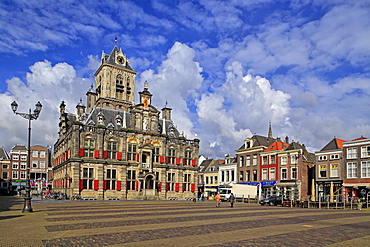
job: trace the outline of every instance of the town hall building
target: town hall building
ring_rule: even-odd
[[[166,104],[161,111],[152,105],[152,95],[146,82],[143,91],[139,93],[140,100],[136,105],[134,100],[136,72],[131,67],[125,54],[115,46],[110,54],[102,53],[100,66],[94,75],[95,79],[95,89],[91,88],[87,93],[87,107],[80,101],[76,107],[76,115],[66,112],[66,102],[61,102],[60,107],[59,138],[54,145],[53,166],[53,190],[67,194],[67,197],[80,197],[87,200],[111,200],[144,199],[158,200],[165,199],[190,199],[197,189],[198,169],[197,164],[200,140],[196,138],[192,140],[185,138],[176,127],[171,117],[171,108]]]

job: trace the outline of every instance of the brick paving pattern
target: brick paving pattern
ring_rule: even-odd
[[[112,201],[48,202],[34,201],[33,205],[34,213],[22,214],[23,200],[19,197],[0,197],[0,246],[95,246],[233,246],[365,246],[370,244],[370,210],[327,210],[261,206],[253,204],[238,203],[235,208],[230,208],[228,203],[222,203],[221,208],[216,208],[214,202],[168,201]]]

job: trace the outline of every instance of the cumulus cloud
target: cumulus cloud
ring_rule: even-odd
[[[194,125],[192,120],[189,118],[190,112],[189,108],[196,95],[196,90],[199,89],[203,81],[201,74],[202,70],[197,62],[194,61],[195,51],[187,45],[177,42],[176,42],[168,52],[167,57],[158,68],[156,73],[154,70],[147,70],[141,73],[136,89],[140,89],[146,80],[149,84],[149,90],[153,95],[153,104],[158,105],[160,109],[168,102],[168,104],[173,110],[173,118],[180,131],[184,131],[187,136],[189,137],[194,135],[193,129]]]
[[[19,0],[17,4],[0,2],[0,31],[5,34],[0,37],[0,51],[3,55],[5,78],[15,77],[7,81],[7,89],[0,97],[1,108],[6,114],[0,125],[7,133],[3,135],[14,144],[26,139],[26,123],[10,111],[10,102],[15,99],[25,111],[39,100],[45,105],[39,120],[34,123],[36,132],[39,124],[47,134],[49,142],[54,143],[57,131],[58,105],[62,99],[66,100],[68,110],[74,113],[74,106],[90,87],[92,81],[81,78],[85,76],[92,77],[92,73],[99,65],[99,49],[112,49],[112,45],[103,45],[117,36],[134,69],[138,71],[137,92],[146,80],[153,95],[153,104],[163,107],[167,101],[173,112],[174,123],[191,139],[196,132],[201,140],[201,153],[217,157],[225,153],[233,153],[241,144],[243,139],[254,134],[267,135],[268,121],[272,122],[274,137],[288,135],[292,139],[306,143],[313,151],[319,149],[335,136],[348,140],[362,134],[368,137],[370,130],[368,111],[370,104],[369,74],[370,48],[368,42],[370,35],[370,6],[367,0],[349,1],[297,1],[282,5],[270,0],[247,1],[233,0],[224,6],[217,0],[167,2],[154,0],[148,4],[130,1],[119,1],[113,4],[103,1],[90,2],[88,7],[85,3],[64,2],[46,7],[48,1],[33,1]],[[54,65],[47,61],[35,63],[25,77],[20,64],[32,64],[41,58],[53,61]],[[27,59],[26,55],[36,51],[39,58]],[[25,129],[25,133],[21,134],[15,130],[20,123]],[[91,54],[95,55],[77,57],[69,54]],[[12,66],[11,61],[16,61],[18,66]],[[46,121],[44,113],[51,117]],[[57,61],[68,61],[71,65]]]
[[[15,77],[7,81],[8,87],[7,92],[0,94],[0,105],[3,116],[0,125],[2,140],[8,140],[2,144],[5,144],[8,151],[14,144],[20,144],[27,145],[28,125],[27,120],[15,115],[12,111],[10,105],[14,99],[19,105],[18,112],[28,113],[29,109],[34,110],[36,102],[40,101],[43,106],[39,119],[32,121],[32,141],[31,145],[53,145],[58,137],[59,105],[63,99],[66,103],[68,112],[75,113],[75,107],[79,101],[80,97],[85,95],[91,84],[91,80],[77,77],[75,69],[66,63],[60,63],[53,66],[48,60],[42,62],[37,62],[30,67],[30,71],[26,76],[25,82],[19,78]]]
[[[245,75],[241,63],[235,62],[227,68],[226,82],[220,87],[215,89],[214,93],[204,94],[197,103],[197,111],[200,123],[202,127],[204,135],[204,139],[208,140],[212,143],[212,147],[217,146],[212,142],[215,141],[223,153],[230,153],[243,143],[243,139],[250,137],[255,133],[265,135],[267,134],[269,120],[278,125],[283,125],[289,113],[289,95],[283,92],[272,89],[268,80],[259,76]],[[203,146],[209,152],[213,152],[209,147]],[[218,155],[214,152],[213,155]]]

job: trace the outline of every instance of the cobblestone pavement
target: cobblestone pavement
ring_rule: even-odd
[[[179,201],[47,201],[33,200],[33,213],[22,213],[23,199],[18,197],[0,197],[0,246],[69,246],[198,246],[370,246],[370,210],[342,210],[312,209],[260,206],[255,204],[237,203],[234,208],[230,208],[228,203],[222,203],[221,208],[216,208],[213,201],[201,202]]]

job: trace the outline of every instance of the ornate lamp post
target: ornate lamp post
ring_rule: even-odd
[[[24,206],[22,212],[24,213],[28,213],[33,211],[31,204],[31,200],[32,198],[30,195],[30,168],[31,152],[30,148],[31,130],[31,120],[36,120],[38,117],[41,111],[42,107],[41,103],[39,101],[36,105],[35,104],[36,108],[32,114],[31,109],[29,109],[29,113],[21,113],[17,112],[18,104],[14,100],[11,104],[12,109],[15,114],[20,116],[26,119],[28,119],[29,123],[28,132],[28,155],[27,168],[26,189],[26,195],[24,198]]]
[[[295,184],[294,199],[296,202],[296,204],[298,199],[299,201],[299,191],[297,182],[298,176],[298,171],[297,167],[299,160],[299,159],[301,155],[301,151],[299,149],[297,156],[296,154],[295,169],[296,174],[295,177]]]

